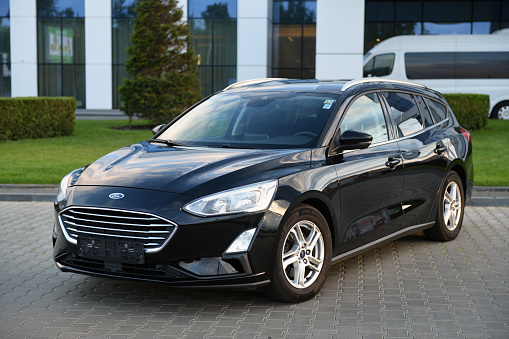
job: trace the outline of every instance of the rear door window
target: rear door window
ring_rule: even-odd
[[[426,103],[427,103],[435,122],[436,123],[437,123],[447,118],[447,110],[446,106],[434,100],[426,98]]]
[[[424,125],[426,128],[433,125],[434,124],[429,111],[425,103],[424,104],[424,100],[421,96],[415,95],[416,100],[420,111],[423,118]]]
[[[423,120],[413,95],[404,93],[394,92],[384,92],[383,94],[387,101],[390,107],[390,113],[398,132],[400,138],[417,132],[423,129]]]

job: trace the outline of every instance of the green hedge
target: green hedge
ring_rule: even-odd
[[[0,98],[0,140],[32,139],[50,137],[63,136],[72,134],[74,130],[76,103],[75,97],[17,97],[15,98]]]
[[[463,94],[443,94],[462,127],[473,130],[484,128],[486,126],[489,113],[489,108],[490,104],[489,95],[475,94]]]

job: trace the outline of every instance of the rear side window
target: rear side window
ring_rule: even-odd
[[[376,56],[372,59],[364,66],[363,73],[363,77],[376,76],[385,76],[391,74],[394,66],[395,54],[391,53],[386,54],[382,54]]]
[[[399,137],[410,135],[423,129],[423,120],[413,95],[404,93],[392,92],[385,92],[383,94],[387,101],[391,109],[391,116],[398,131]]]
[[[434,100],[428,99],[426,97],[426,103],[427,103],[435,122],[436,123],[437,123],[447,118],[447,110],[446,106]]]
[[[433,125],[433,121],[431,117],[431,115],[425,103],[424,104],[424,99],[420,96],[416,95],[415,97],[420,111],[423,118],[425,128]]]

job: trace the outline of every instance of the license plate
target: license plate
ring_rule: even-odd
[[[101,260],[113,262],[144,264],[144,248],[143,244],[129,241],[105,239],[88,238],[78,237],[78,255],[85,258],[99,259]]]

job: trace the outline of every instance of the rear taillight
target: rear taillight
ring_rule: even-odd
[[[463,128],[461,128],[461,131],[463,135],[467,138],[470,143],[472,142],[470,133],[467,130]]]

